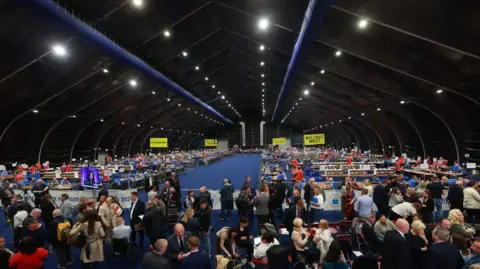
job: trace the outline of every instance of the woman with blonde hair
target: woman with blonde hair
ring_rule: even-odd
[[[464,236],[467,240],[473,238],[476,232],[476,228],[466,223],[465,222],[463,213],[458,209],[453,209],[449,211],[448,219],[452,222],[451,228],[450,230],[451,234],[456,233],[458,233]]]
[[[327,220],[323,219],[321,220],[320,220],[318,228],[314,237],[313,240],[317,245],[317,248],[320,249],[320,262],[321,264],[325,263],[325,258],[331,243],[334,240],[329,229],[329,224]]]
[[[124,211],[122,207],[115,196],[109,196],[106,201],[109,203],[110,203],[110,207],[113,213],[112,219],[112,223],[115,228],[117,225],[117,218],[122,217]]]
[[[183,217],[181,221],[185,229],[185,231],[190,232],[192,236],[194,236],[198,237],[200,233],[201,227],[200,229],[200,224],[197,219],[194,218],[194,212],[193,208],[187,208]]]
[[[112,241],[113,225],[114,227],[113,216],[114,216],[113,211],[111,207],[111,202],[112,202],[111,198],[107,198],[106,196],[101,196],[99,200],[99,206],[98,204],[97,212],[101,219],[101,221],[103,225],[105,234],[104,241],[107,243],[111,243]]]
[[[426,260],[428,240],[426,238],[424,231],[426,227],[421,221],[417,220],[412,222],[410,231],[405,237],[410,247],[410,250],[412,254],[413,263],[414,267],[420,269],[426,267]]]
[[[306,232],[303,228],[303,220],[300,218],[295,218],[293,221],[293,229],[291,237],[294,244],[295,249],[297,250],[298,256],[299,261],[303,263],[308,267],[312,267],[314,263],[318,263],[320,255],[320,250],[316,248],[308,249],[308,243],[309,239],[312,235]]]
[[[373,198],[373,186],[371,185],[371,181],[369,179],[365,179],[364,182],[363,188],[367,189],[368,191],[368,196],[372,198]]]

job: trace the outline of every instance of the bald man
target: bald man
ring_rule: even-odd
[[[410,248],[405,238],[405,234],[409,232],[409,224],[404,218],[398,218],[395,224],[396,230],[388,231],[385,237],[384,244],[383,254],[383,258],[381,266],[382,269],[410,269],[412,266],[412,258]]]
[[[173,269],[180,269],[182,260],[185,258],[185,254],[189,252],[188,244],[188,239],[185,234],[184,227],[181,223],[177,223],[174,228],[174,234],[168,237],[167,242],[168,240],[168,247],[166,253],[167,257],[170,259]]]
[[[214,208],[213,207],[212,198],[211,200],[211,195],[208,191],[206,187],[207,186],[202,186],[200,189],[199,195],[196,198],[194,204],[195,209],[198,210],[200,209],[200,201],[206,201],[208,204],[210,209]]]
[[[172,269],[172,264],[169,258],[164,255],[168,247],[168,241],[164,239],[158,239],[153,245],[153,251],[145,254],[143,257],[142,266],[143,269],[155,269],[159,268],[166,269]]]

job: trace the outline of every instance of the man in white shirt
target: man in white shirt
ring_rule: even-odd
[[[398,218],[402,218],[406,219],[410,217],[411,217],[419,212],[422,207],[420,203],[414,203],[404,202],[402,203],[397,205],[393,207],[392,208],[390,214],[390,220],[394,221],[398,219]]]
[[[20,235],[23,228],[23,221],[27,218],[28,214],[26,210],[20,210],[14,215],[13,222],[13,226],[15,235],[15,239],[16,238]]]
[[[121,219],[120,217],[116,219],[116,225],[118,225],[114,228],[113,229],[113,238],[116,239],[127,239],[130,237],[132,230],[130,226],[128,226],[124,225],[124,221],[122,217]]]
[[[267,252],[267,251],[271,246],[275,245],[279,245],[279,244],[278,240],[273,236],[275,235],[268,233],[264,233],[266,234],[262,234],[261,241],[261,243],[254,249],[253,258],[258,259],[268,263]]]

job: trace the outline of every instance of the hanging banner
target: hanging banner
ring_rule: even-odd
[[[168,148],[168,138],[152,138],[154,137],[150,138],[150,148]]]
[[[285,145],[286,143],[286,138],[273,138],[272,140],[272,144],[275,145]]]
[[[325,135],[323,134],[305,134],[304,137],[304,144],[305,146],[316,145],[324,145],[325,143]]]
[[[204,141],[205,147],[216,147],[218,142],[216,139],[205,139],[205,143]]]

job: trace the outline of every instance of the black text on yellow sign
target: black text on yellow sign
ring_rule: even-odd
[[[305,134],[304,137],[304,144],[305,146],[314,145],[321,145],[325,144],[325,135],[323,134]]]
[[[218,144],[216,139],[205,139],[205,147],[216,147],[217,145]]]
[[[150,148],[168,148],[168,138],[150,138]]]
[[[286,143],[286,138],[273,138],[272,140],[272,144],[275,145],[285,145]]]

